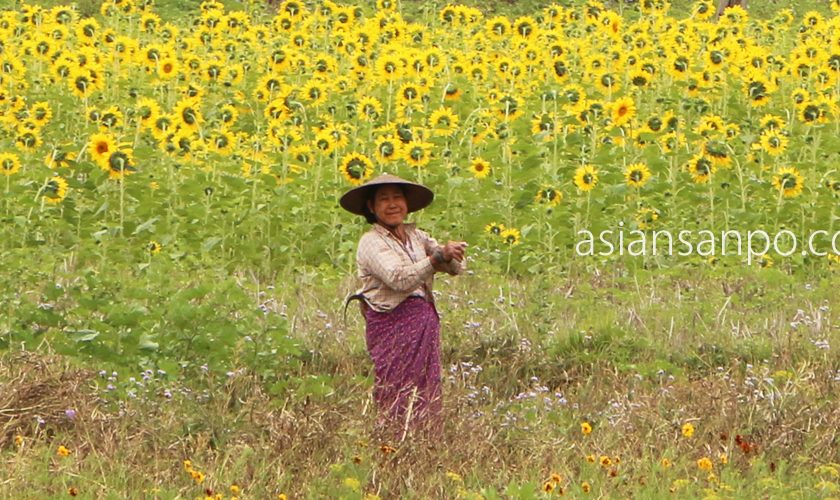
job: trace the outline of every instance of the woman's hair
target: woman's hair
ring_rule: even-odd
[[[367,201],[375,201],[375,197],[377,192],[380,187],[385,186],[391,184],[381,184],[367,190],[363,207],[364,216],[367,222],[370,224],[377,222],[377,219],[374,213],[369,210]],[[405,196],[405,190],[402,185],[398,184],[392,184],[399,188]]]

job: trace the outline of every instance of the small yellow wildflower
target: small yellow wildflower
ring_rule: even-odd
[[[63,445],[60,445],[57,450],[57,454],[60,456],[65,457],[69,456],[71,454],[71,450],[67,448]]]
[[[586,461],[590,463],[595,463],[596,460],[594,455],[591,454],[586,456]]]
[[[691,438],[694,434],[695,429],[693,425],[689,422],[686,423],[682,425],[682,435],[687,438]]]
[[[239,494],[241,490],[239,486],[235,483],[230,486],[230,488],[231,494],[236,495],[238,495]]]
[[[700,470],[707,471],[711,471],[713,468],[713,463],[708,457],[704,457],[702,458],[697,460],[697,465]]]
[[[589,493],[591,490],[591,484],[586,481],[585,481],[581,484],[581,488],[584,493]]]
[[[604,467],[608,467],[612,464],[612,460],[608,456],[604,455],[602,455],[599,460],[600,465]]]
[[[24,440],[23,436],[19,435],[16,435],[14,440],[15,444],[16,447],[20,447],[24,444]]]
[[[582,422],[581,425],[581,431],[583,435],[589,435],[592,431],[592,426],[587,422]]]
[[[728,462],[728,456],[724,453],[720,453],[719,458],[720,463],[724,465],[726,465]]]
[[[672,465],[671,461],[667,458],[662,458],[661,462],[660,463],[663,468],[670,468]]]

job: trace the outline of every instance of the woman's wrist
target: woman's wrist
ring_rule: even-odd
[[[439,249],[436,249],[432,254],[432,260],[433,265],[437,265],[446,262],[445,258],[444,257],[443,251]]]

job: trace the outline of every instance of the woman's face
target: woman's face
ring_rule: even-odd
[[[368,201],[368,207],[375,216],[379,222],[387,226],[392,227],[402,224],[407,215],[407,202],[401,188],[396,185],[388,184],[378,188],[374,196],[373,200]]]

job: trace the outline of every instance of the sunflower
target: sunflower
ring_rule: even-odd
[[[172,114],[178,127],[191,132],[196,132],[203,121],[203,117],[200,110],[201,101],[197,98],[191,98],[187,97],[180,100],[176,105]]]
[[[760,137],[760,142],[762,149],[772,156],[779,156],[786,150],[788,143],[788,137],[779,130],[772,128],[774,129],[768,129],[763,132]]]
[[[447,107],[441,107],[433,112],[429,118],[429,126],[432,130],[435,136],[444,137],[448,137],[452,135],[458,130],[459,116]]]
[[[124,116],[118,106],[112,106],[105,111],[101,113],[99,120],[100,128],[105,131],[121,127],[124,125]]]
[[[501,97],[495,104],[497,116],[502,119],[508,121],[516,120],[522,113],[520,100],[513,95],[508,94]]]
[[[503,41],[507,39],[512,29],[509,19],[505,16],[495,16],[487,21],[485,25],[485,32],[490,40],[495,42]]]
[[[519,230],[515,228],[508,228],[501,231],[500,236],[504,243],[510,246],[513,246],[519,244],[521,239],[521,234]]]
[[[146,128],[151,128],[155,121],[161,115],[160,107],[156,100],[146,97],[139,98],[135,106],[135,116],[139,117],[141,125]]]
[[[726,142],[719,140],[713,139],[705,141],[702,148],[703,154],[709,158],[716,166],[727,166],[732,162],[728,152],[730,149]]]
[[[431,156],[431,152],[432,144],[425,142],[420,139],[415,139],[405,145],[402,152],[402,156],[411,166],[418,167],[422,167],[429,163]]]
[[[161,252],[162,248],[162,245],[156,241],[152,240],[147,244],[146,248],[150,255],[155,255]]]
[[[640,230],[644,230],[651,229],[656,221],[659,219],[660,213],[657,209],[648,207],[642,207],[637,212],[634,217]]]
[[[772,182],[772,186],[777,189],[784,198],[792,198],[798,196],[802,192],[804,185],[804,179],[798,170],[793,167],[784,167],[779,170],[778,174],[773,177]]]
[[[390,135],[386,135],[378,138],[375,144],[376,150],[375,154],[376,158],[379,162],[384,163],[395,160],[401,156],[401,151],[402,147],[401,142]]]
[[[491,222],[484,227],[484,232],[497,236],[501,236],[502,232],[506,230],[504,224],[500,224],[495,222]]]
[[[598,176],[598,172],[596,168],[590,165],[584,165],[576,169],[574,177],[574,183],[577,188],[582,191],[587,192],[591,191],[597,184],[599,179]]]
[[[376,74],[380,75],[380,79],[385,83],[392,82],[401,77],[404,71],[404,64],[400,57],[396,54],[385,54],[378,57],[375,62]]]
[[[380,100],[375,97],[364,95],[359,100],[356,109],[358,115],[361,120],[367,122],[375,122],[383,115],[383,108]]]
[[[41,145],[42,139],[37,131],[21,131],[15,138],[15,144],[21,151],[33,151]]]
[[[319,106],[325,103],[329,94],[327,86],[323,81],[313,78],[303,87],[302,92],[303,98],[312,106]]]
[[[781,130],[786,127],[786,123],[784,118],[774,115],[767,114],[763,116],[760,120],[760,128],[762,132],[773,129],[777,130]]]
[[[151,133],[158,141],[162,141],[166,136],[167,134],[171,133],[175,126],[174,122],[171,116],[167,114],[161,114],[151,123]]]
[[[550,140],[556,131],[556,124],[555,117],[549,113],[542,113],[532,119],[531,131],[533,135],[545,141]]]
[[[696,184],[703,184],[708,183],[717,167],[712,161],[701,154],[699,154],[690,160],[686,165],[686,169],[691,176],[691,180]]]
[[[628,81],[633,88],[642,89],[650,86],[651,80],[651,75],[646,71],[642,69],[635,69],[629,74]]]
[[[602,93],[607,94],[615,94],[620,89],[621,85],[616,75],[608,71],[603,71],[592,76],[594,80],[597,88],[601,90]]]
[[[109,173],[109,179],[121,179],[126,176],[136,172],[132,151],[126,148],[114,150],[106,160],[99,165],[101,169]]]
[[[366,155],[354,152],[345,155],[339,167],[341,172],[348,182],[354,185],[360,185],[372,175],[373,171],[373,163]]]
[[[486,177],[490,174],[491,168],[489,162],[481,158],[477,157],[471,161],[469,169],[473,176],[478,179],[482,179]]]
[[[285,151],[294,143],[300,142],[302,135],[296,126],[292,126],[275,124],[269,127],[268,132],[268,136],[271,144],[275,146],[280,151]]]
[[[702,0],[693,6],[692,11],[692,17],[700,21],[704,21],[709,19],[713,16],[715,12],[715,8],[709,0]]]
[[[20,170],[21,166],[19,158],[16,154],[12,153],[0,153],[0,173],[6,176],[10,176],[16,173]]]
[[[636,163],[627,166],[625,170],[625,181],[630,187],[640,188],[646,184],[651,177],[651,173],[648,167],[642,163]]]
[[[52,169],[62,167],[69,167],[72,161],[75,161],[76,157],[76,153],[67,151],[64,151],[57,147],[56,147],[45,157],[45,165]]]
[[[93,17],[87,17],[76,24],[76,29],[77,39],[84,44],[92,45],[96,43],[99,31],[101,30],[99,23]]]
[[[45,201],[50,204],[57,204],[64,200],[67,195],[68,189],[68,183],[62,176],[55,176],[48,181],[47,181],[42,190]]]
[[[223,129],[214,132],[208,140],[208,150],[215,152],[221,155],[227,155],[232,153],[236,141],[234,135]]]
[[[558,205],[562,200],[563,196],[562,192],[551,186],[543,185],[537,192],[535,196],[535,202],[547,204],[552,207]]]
[[[628,96],[620,98],[613,103],[611,107],[611,115],[612,121],[615,126],[621,126],[627,123],[635,116],[636,108],[634,100]]]
[[[823,98],[818,98],[803,102],[799,109],[799,117],[802,122],[809,125],[823,123],[827,123],[828,121],[829,110],[831,106],[830,102]]]
[[[322,152],[326,155],[331,154],[336,148],[336,142],[334,137],[328,129],[324,129],[317,132],[314,141],[314,147]]]
[[[28,113],[30,118],[41,127],[47,124],[53,116],[53,113],[49,103],[41,101],[36,103],[31,106]]]
[[[73,94],[80,98],[85,98],[89,96],[98,89],[97,79],[92,71],[86,68],[71,68],[68,83]]]
[[[754,70],[751,75],[744,80],[744,91],[750,105],[754,107],[760,107],[769,103],[770,98],[770,94],[776,90],[774,85],[771,80]]]
[[[117,146],[115,138],[106,133],[99,133],[91,135],[88,146],[92,157],[95,162],[100,165],[104,164],[113,152],[117,150]]]

